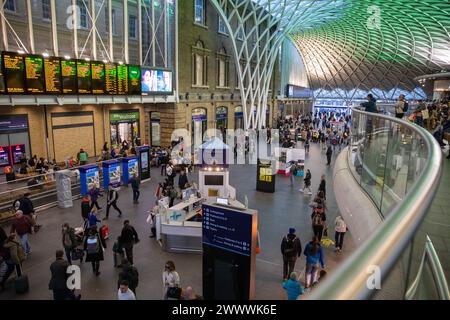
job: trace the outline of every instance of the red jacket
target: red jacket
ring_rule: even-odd
[[[32,224],[31,219],[31,218],[25,215],[24,215],[20,218],[14,218],[11,228],[11,233],[17,232],[16,233],[21,236],[27,233],[31,233]]]

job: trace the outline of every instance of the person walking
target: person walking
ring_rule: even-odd
[[[184,190],[185,189],[187,184],[188,184],[188,180],[185,169],[181,170],[178,182],[178,187],[179,185],[180,190]]]
[[[77,247],[78,244],[76,239],[75,232],[74,228],[71,228],[68,223],[64,223],[62,227],[62,242],[65,252],[68,263],[71,265],[72,263],[71,255],[73,250]]]
[[[85,226],[85,229],[89,229],[97,226],[97,223],[99,223],[102,221],[98,219],[96,215],[96,210],[93,208],[90,212],[88,217],[87,224],[84,225],[88,227],[86,228]]]
[[[17,210],[15,216],[12,222],[10,233],[16,233],[19,238],[21,242],[26,255],[29,255],[31,252],[31,248],[29,244],[28,239],[29,234],[33,233],[33,223],[30,217],[23,214],[22,210]]]
[[[119,289],[121,284],[124,280],[128,282],[129,289],[133,292],[135,296],[137,295],[136,290],[137,287],[139,282],[139,275],[138,271],[135,267],[131,265],[128,259],[124,258],[122,261],[122,270],[119,274],[119,276],[118,283]]]
[[[293,271],[298,257],[300,257],[302,250],[300,239],[295,234],[296,229],[291,227],[288,234],[283,237],[281,244],[281,251],[283,259],[283,281],[286,281],[288,277]]]
[[[304,188],[299,190],[301,191],[299,192],[305,192],[308,188],[308,194],[311,195],[312,195],[311,184],[311,180],[312,176],[310,170],[308,169],[307,168],[304,180]]]
[[[307,137],[304,143],[305,151],[305,153],[309,153],[310,145],[310,139]],[[308,133],[309,134],[310,134],[309,130]]]
[[[117,191],[113,186],[112,184],[109,184],[108,189],[109,190],[107,200],[107,206],[106,217],[102,219],[106,221],[109,217],[109,212],[111,205],[116,211],[120,212],[119,213],[118,217],[120,218],[122,215],[122,213],[120,209],[118,208],[117,203],[117,202],[119,195]]]
[[[63,259],[64,253],[62,250],[56,250],[56,260],[50,265],[51,277],[49,284],[49,289],[53,291],[53,300],[79,300],[81,297],[81,295],[75,296],[74,292],[67,287],[67,282],[68,276],[67,269],[71,263]]]
[[[341,253],[342,251],[343,246],[344,236],[347,230],[347,226],[341,215],[339,215],[335,220],[335,252]]]
[[[324,199],[326,199],[326,183],[325,176],[323,173],[321,176],[321,179],[318,190],[318,194],[321,190],[323,193]]]
[[[325,259],[322,247],[321,248],[320,242],[316,236],[312,237],[312,241],[307,244],[304,251],[304,255],[306,256],[305,284],[305,289],[310,288],[311,284],[317,283],[317,278],[319,270],[319,263],[323,270],[325,267]]]
[[[140,190],[139,192],[140,185],[140,181],[136,173],[134,173],[129,182],[130,183],[132,187],[133,197],[133,202],[134,204],[138,204],[140,202],[138,201],[140,194]]]
[[[295,177],[297,176],[298,170],[297,164],[293,161],[291,166],[290,169],[290,176],[291,186],[293,186],[295,182]]]
[[[11,233],[5,241],[2,248],[1,246],[0,251],[5,252],[0,256],[4,257],[5,262],[7,268],[1,279],[0,277],[0,291],[4,291],[4,286],[6,282],[12,273],[16,270],[17,277],[22,277],[22,264],[26,259],[25,251],[20,243],[16,241],[15,234]]]
[[[86,258],[86,262],[91,262],[94,275],[99,277],[100,273],[99,269],[100,267],[100,261],[104,261],[104,253],[103,253],[106,248],[106,243],[99,234],[96,226],[88,230],[88,235],[85,240],[84,245],[84,249],[87,255]]]
[[[90,204],[90,200],[88,196],[84,196],[81,201],[81,214],[83,221],[83,223],[87,220],[89,219],[89,215],[92,209]]]
[[[331,144],[330,146],[328,146],[326,153],[327,160],[327,164],[325,165],[329,166],[331,164],[331,160],[332,154],[333,152]]]
[[[134,227],[130,225],[129,219],[124,221],[124,226],[121,232],[120,239],[121,244],[125,251],[126,257],[130,263],[132,266],[133,264],[133,246],[139,242],[140,241],[137,233]]]
[[[129,282],[125,280],[124,280],[120,282],[120,284],[118,292],[118,300],[136,300],[135,294],[133,292],[129,287]]]
[[[100,189],[96,186],[95,186],[89,190],[89,194],[91,202],[90,209],[93,210],[91,209],[95,206],[97,210],[100,210],[103,209],[99,206],[98,202],[98,198],[101,196],[103,196],[100,191]]]
[[[304,291],[298,279],[298,276],[296,272],[292,272],[290,275],[289,280],[285,281],[283,285],[283,289],[285,289],[287,293],[287,296],[288,300],[297,300],[298,296],[303,295]]]
[[[313,234],[321,241],[324,232],[326,221],[326,217],[323,206],[319,203],[316,208],[313,209],[313,213],[311,215]]]
[[[163,272],[163,298],[164,300],[168,300],[170,298],[174,299],[175,296],[179,296],[180,295],[175,293],[175,292],[180,289],[180,277],[175,268],[175,265],[173,261],[167,261],[165,265],[165,268]]]

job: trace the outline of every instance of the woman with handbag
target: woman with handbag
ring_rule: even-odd
[[[180,282],[180,278],[178,273],[176,272],[174,263],[171,261],[166,261],[165,268],[163,272],[163,284],[164,288],[163,291],[164,295],[163,298],[164,300],[173,299],[179,299],[181,294]]]

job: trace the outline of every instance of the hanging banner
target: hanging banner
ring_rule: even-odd
[[[112,184],[114,188],[116,188],[120,186],[121,178],[121,168],[120,161],[118,160],[111,160],[109,161],[103,162],[102,166],[103,172],[103,189],[107,189],[110,183]]]

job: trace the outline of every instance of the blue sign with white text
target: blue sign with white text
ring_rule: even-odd
[[[252,215],[248,213],[217,206],[213,206],[204,204],[202,207],[202,215],[203,243],[229,251],[250,257],[251,252],[252,234]]]
[[[110,183],[112,184],[115,189],[119,186],[120,186],[121,174],[121,168],[120,161],[118,160],[111,160],[109,161],[103,162],[102,166],[103,170],[103,189],[107,189]]]
[[[90,189],[95,188],[93,187],[99,188],[100,186],[99,170],[98,166],[85,166],[87,167],[82,167],[79,169],[80,173],[80,181],[81,195],[87,195]]]
[[[135,156],[132,157],[122,158],[122,182],[125,186],[129,183],[130,178],[134,175],[136,175],[136,177],[139,177],[139,167],[138,158]]]

